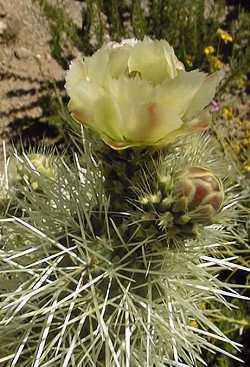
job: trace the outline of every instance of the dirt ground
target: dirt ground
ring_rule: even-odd
[[[37,0],[0,0],[0,155],[2,150],[2,141],[10,142],[13,132],[18,133],[21,128],[28,128],[33,126],[29,133],[35,135],[46,130],[46,110],[48,102],[46,98],[46,86],[50,83],[54,81],[63,85],[64,81],[64,70],[51,55],[50,47],[51,37],[49,25],[47,20],[39,5]],[[81,20],[80,2],[73,0],[50,0],[49,3],[63,5],[66,12],[73,21],[79,25]],[[72,51],[76,53],[76,49]]]

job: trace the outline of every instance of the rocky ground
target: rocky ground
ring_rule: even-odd
[[[0,154],[2,149],[2,143],[3,139],[10,143],[12,136],[16,136],[24,131],[30,138],[44,135],[48,135],[47,115],[49,114],[48,87],[54,83],[63,87],[64,79],[64,71],[62,67],[51,55],[51,44],[52,38],[48,21],[37,0],[0,0]],[[66,13],[75,23],[79,25],[81,21],[80,3],[73,0],[60,0],[60,4],[64,7]],[[59,3],[59,0],[51,0],[47,3]],[[71,55],[78,51],[71,49]],[[65,48],[69,46],[65,38]]]

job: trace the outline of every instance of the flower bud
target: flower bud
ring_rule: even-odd
[[[29,155],[29,159],[32,164],[36,170],[38,172],[44,176],[47,177],[54,178],[56,175],[56,169],[54,159],[49,156],[44,155],[44,154],[35,153]]]
[[[173,207],[173,212],[187,212],[192,219],[192,223],[200,223],[206,225],[212,223],[215,215],[221,210],[224,198],[224,192],[221,180],[209,170],[202,167],[194,166],[187,169],[179,176],[175,188],[175,192],[177,199]]]

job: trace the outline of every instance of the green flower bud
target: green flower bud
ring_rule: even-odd
[[[164,196],[169,194],[173,187],[173,181],[171,176],[170,175],[162,176],[159,175],[158,178],[158,185],[160,189]]]
[[[174,201],[175,200],[171,197],[167,197],[165,198],[164,198],[161,202],[159,206],[159,211],[162,212],[166,212],[172,205]]]
[[[162,196],[160,191],[156,192],[158,193],[153,194],[149,194],[142,197],[141,197],[139,201],[142,206],[146,209],[151,209],[155,206],[153,205],[159,204],[161,200],[161,196]]]
[[[160,222],[159,223],[160,226],[163,227],[168,228],[173,226],[174,221],[174,217],[172,213],[170,212],[166,212],[161,218]]]
[[[53,158],[50,157],[43,154],[36,153],[34,154],[30,154],[29,157],[30,161],[37,171],[41,174],[46,177],[54,178],[56,175],[56,170]]]

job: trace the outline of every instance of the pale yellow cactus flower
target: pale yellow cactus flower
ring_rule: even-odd
[[[98,132],[105,143],[117,150],[135,146],[165,145],[179,136],[190,132],[207,128],[210,117],[207,108],[214,95],[216,87],[221,78],[221,72],[208,75],[197,70],[186,72],[184,66],[177,58],[172,47],[164,40],[153,40],[145,37],[143,41],[133,39],[125,40],[120,43],[110,43],[102,47],[90,57],[78,58],[72,62],[66,76],[66,89],[70,98],[69,109],[74,119]]]

